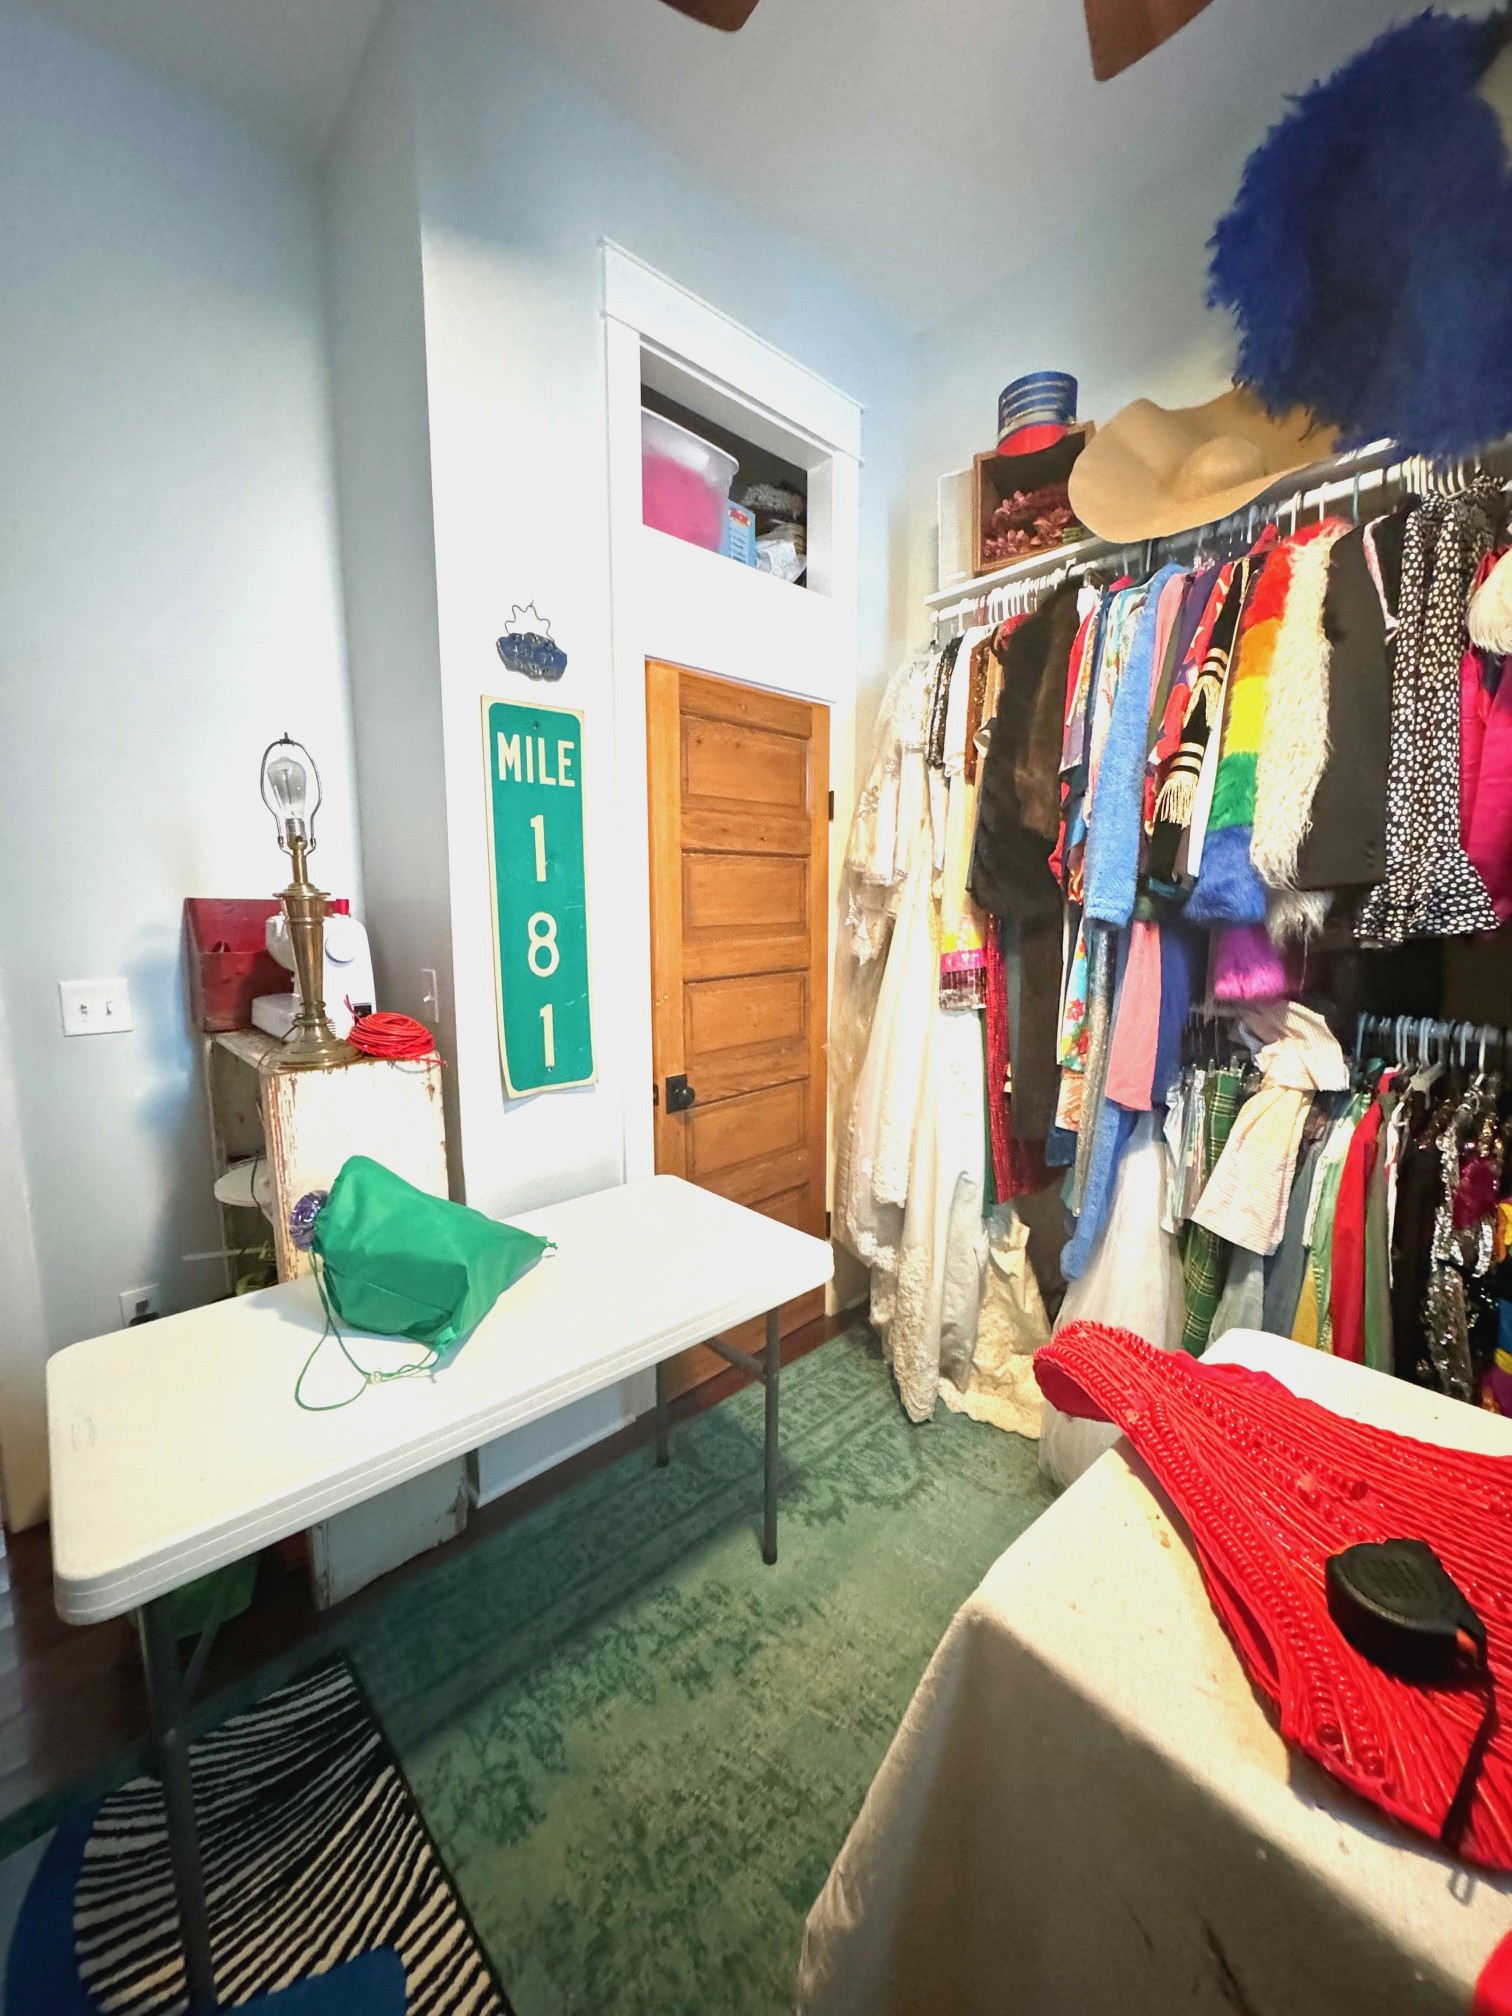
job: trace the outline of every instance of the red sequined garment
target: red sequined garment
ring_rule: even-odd
[[[1035,1357],[1036,1377],[1047,1399],[1064,1412],[1116,1422],[1153,1473],[1187,1524],[1212,1603],[1250,1678],[1279,1707],[1281,1734],[1366,1799],[1428,1836],[1439,1838],[1484,1716],[1484,1684],[1473,1677],[1441,1686],[1414,1685],[1379,1669],[1351,1647],[1328,1615],[1323,1574],[1327,1556],[1358,1542],[1414,1537],[1429,1543],[1486,1624],[1498,1719],[1481,1763],[1458,1853],[1494,1870],[1512,1868],[1512,1479],[1512,1460],[1445,1449],[1349,1420],[1292,1393],[1266,1373],[1157,1351],[1129,1332],[1077,1322],[1056,1335]]]

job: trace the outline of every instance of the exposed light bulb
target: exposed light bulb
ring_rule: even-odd
[[[305,819],[308,797],[308,778],[304,766],[290,755],[280,755],[270,762],[266,772],[268,789],[280,822],[298,821],[302,825]]]
[[[263,801],[276,820],[280,845],[287,848],[298,840],[314,850],[314,819],[320,803],[320,778],[307,749],[286,735],[273,743],[264,752],[260,781]]]

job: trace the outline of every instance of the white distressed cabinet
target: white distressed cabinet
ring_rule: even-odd
[[[353,1154],[369,1155],[417,1187],[439,1196],[449,1194],[440,1061],[367,1059],[326,1069],[282,1073],[273,1067],[278,1043],[259,1031],[243,1030],[205,1038],[205,1078],[216,1176],[246,1156],[265,1156],[272,1194],[272,1238],[280,1281],[310,1272],[311,1260],[294,1245],[288,1230],[289,1211],[306,1191],[330,1188],[343,1163]],[[469,1458],[458,1459],[310,1530],[311,1573],[316,1602],[324,1608],[464,1529],[474,1494]],[[229,1290],[243,1267],[243,1250],[267,1241],[270,1227],[260,1211],[221,1206]]]

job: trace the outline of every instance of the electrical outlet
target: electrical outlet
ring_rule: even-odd
[[[419,975],[420,983],[420,1019],[433,1028],[439,1027],[439,993],[436,969],[422,968]]]
[[[126,1328],[141,1322],[157,1319],[161,1314],[159,1284],[155,1283],[121,1290],[118,1297],[121,1315],[121,1326]]]
[[[63,1031],[69,1037],[130,1031],[134,1026],[128,984],[124,977],[59,981]]]

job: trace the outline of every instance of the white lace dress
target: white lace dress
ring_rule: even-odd
[[[949,794],[943,777],[926,769],[924,747],[935,675],[931,657],[906,665],[890,690],[879,750],[860,805],[848,855],[847,930],[859,949],[872,947],[874,922],[901,874],[876,1007],[847,1120],[839,1138],[836,1195],[838,1236],[872,1268],[870,1315],[883,1343],[907,1414],[917,1421],[932,1415],[945,1377],[956,1390],[970,1386],[988,1249],[983,1213],[985,1087],[980,1014],[939,1006],[940,892],[937,878],[952,798],[965,791],[957,760]],[[964,738],[964,692],[953,712],[958,741]],[[962,651],[957,676],[969,679],[969,657]]]

